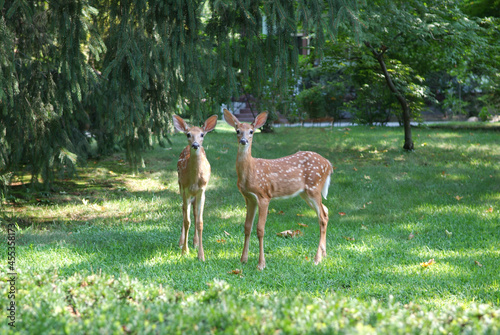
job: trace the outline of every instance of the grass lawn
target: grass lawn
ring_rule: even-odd
[[[179,154],[186,144],[185,135],[172,135],[173,145],[145,152],[146,168],[137,175],[131,174],[122,154],[88,163],[74,179],[58,182],[50,193],[30,192],[19,177],[1,208],[2,234],[6,242],[8,224],[16,224],[16,331],[27,333],[93,332],[137,333],[178,331],[221,332],[232,333],[237,322],[246,324],[243,333],[273,333],[277,330],[292,333],[307,331],[332,332],[350,329],[352,333],[388,332],[392,333],[474,332],[500,332],[500,133],[494,131],[414,128],[415,153],[402,151],[403,129],[382,127],[320,128],[279,128],[273,134],[256,133],[252,150],[253,157],[276,158],[302,150],[316,151],[331,161],[334,168],[328,199],[323,202],[329,209],[330,217],[327,235],[327,257],[316,267],[313,261],[319,239],[319,229],[314,211],[300,198],[271,201],[264,239],[267,269],[257,271],[258,243],[254,227],[250,244],[249,262],[244,266],[239,262],[244,238],[245,203],[236,186],[235,162],[237,147],[235,131],[220,122],[215,132],[208,134],[204,144],[213,171],[207,191],[204,218],[204,245],[206,262],[199,262],[190,240],[190,253],[182,257],[178,242],[182,224],[181,197],[178,192],[176,165]],[[7,274],[3,271],[0,301],[3,310],[9,305]],[[289,229],[300,229],[303,235],[292,239],[280,238],[277,233]],[[4,269],[8,264],[6,243],[0,257]],[[0,331],[12,330],[3,317]],[[432,259],[435,263],[427,266],[421,264]]]
[[[453,130],[451,129],[458,130],[456,129],[475,131],[481,130],[500,131],[500,122],[479,122],[457,121],[452,121],[454,122],[433,123],[426,125],[432,129],[444,129]]]

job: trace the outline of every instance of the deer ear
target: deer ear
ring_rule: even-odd
[[[207,133],[213,130],[215,127],[217,123],[217,119],[218,117],[217,115],[213,115],[206,120],[203,127],[203,130]]]
[[[257,116],[252,124],[256,129],[262,127],[266,122],[268,115],[268,113],[267,112],[263,112],[258,115]]]
[[[227,123],[232,126],[232,127],[237,128],[240,123],[238,119],[230,112],[226,109],[224,109],[224,118]]]
[[[180,132],[186,133],[187,132],[189,128],[185,121],[180,117],[179,116],[174,114],[173,117],[173,122],[175,129],[176,129]]]

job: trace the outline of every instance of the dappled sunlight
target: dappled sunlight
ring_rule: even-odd
[[[79,204],[73,204],[49,206],[40,206],[31,208],[24,212],[28,221],[34,224],[62,222],[70,223],[74,221],[86,222],[100,220],[112,220],[135,222],[139,222],[144,220],[161,219],[163,216],[162,212],[176,210],[177,204],[169,202],[166,203],[163,197],[149,193],[148,199],[138,196],[126,197],[126,202],[123,198],[119,199],[99,200],[90,200],[82,197]]]
[[[38,267],[37,264],[46,264],[55,269],[62,267],[72,266],[73,265],[82,262],[82,255],[65,247],[65,244],[56,244],[54,241],[52,244],[46,245],[41,244],[22,259],[19,269],[19,274],[23,276],[25,272],[33,271]],[[54,264],[53,259],[58,258],[57,264]]]
[[[437,132],[433,132],[432,135],[427,135],[431,138],[443,139],[454,140],[458,139],[463,138],[464,135],[460,134],[462,133],[443,131],[435,131]]]
[[[118,276],[124,273],[144,283],[169,286],[178,291],[191,292],[207,289],[206,283],[216,278],[224,280],[241,293],[299,292],[318,297],[327,292],[341,292],[353,297],[386,300],[391,293],[404,304],[414,301],[435,306],[447,301],[469,302],[474,299],[484,302],[496,303],[494,275],[500,267],[497,235],[500,212],[499,168],[495,164],[496,155],[468,143],[468,133],[457,136],[440,133],[440,137],[426,130],[418,130],[420,147],[413,153],[403,152],[400,147],[400,130],[363,127],[348,131],[309,129],[279,129],[273,134],[256,134],[254,156],[274,158],[292,154],[299,149],[315,150],[329,158],[335,168],[327,200],[322,201],[329,210],[327,237],[327,255],[319,265],[314,265],[320,231],[315,211],[300,198],[270,201],[264,240],[267,267],[262,272],[257,270],[259,251],[256,217],[252,230],[248,264],[239,263],[244,242],[245,201],[238,190],[235,166],[237,144],[233,128],[223,130],[211,133],[204,142],[213,172],[206,193],[203,239],[206,262],[199,262],[193,243],[194,221],[189,232],[189,253],[184,256],[178,244],[182,223],[182,200],[178,190],[176,165],[179,153],[185,147],[185,137],[174,135],[172,149],[159,148],[145,153],[147,168],[133,176],[119,156],[88,166],[77,180],[61,182],[57,191],[46,195],[38,193],[33,201],[21,192],[15,206],[7,208],[11,219],[19,224],[18,238],[21,255],[19,265],[28,275],[51,268],[64,275],[98,272]],[[289,239],[276,235],[284,230],[300,230],[302,234]],[[419,264],[433,258],[436,262],[425,269]],[[499,150],[489,141],[489,150]],[[470,286],[469,290],[461,291],[464,283]],[[486,141],[481,135],[475,135],[482,142]],[[242,275],[231,273],[241,269]]]
[[[495,206],[496,208],[492,207],[491,203],[498,199],[498,194],[490,194],[489,197],[480,199],[484,204],[479,203],[472,206],[466,206],[459,203],[468,200],[466,199],[455,199],[456,203],[455,205],[439,206],[431,204],[423,204],[414,208],[415,213],[425,215],[425,221],[443,221],[443,219],[449,218],[456,221],[458,216],[460,221],[476,221],[476,223],[485,223],[489,222],[492,223],[496,220],[500,219],[500,206]],[[470,199],[473,200],[479,200],[477,199]]]
[[[193,255],[182,255],[179,247],[178,253],[173,255],[167,254],[157,249],[150,257],[146,259],[142,262],[142,266],[149,267],[153,267],[158,266],[162,267],[166,266],[179,264],[183,258],[187,257],[191,257]],[[191,254],[196,255],[196,250],[191,250]],[[129,265],[133,265],[133,263]]]
[[[222,134],[229,133],[233,133],[234,135],[235,131],[234,128],[229,125],[223,120],[218,120],[217,123],[217,125],[214,131],[217,133],[224,133]]]
[[[468,143],[446,142],[436,142],[434,141],[428,145],[441,150],[447,151],[451,151],[459,149],[464,153],[471,154],[471,153],[476,154],[486,155],[485,159],[487,158],[491,158],[491,155],[498,157],[500,150],[500,145],[492,143],[484,144],[479,143],[475,142]]]
[[[442,277],[451,279],[458,276],[463,277],[463,272],[461,267],[444,262],[440,259],[435,259],[436,262],[428,267],[424,267],[419,264],[429,260],[427,259],[422,259],[422,261],[404,265],[396,263],[392,263],[388,262],[384,268],[378,268],[378,272],[381,276],[396,277],[407,278],[412,281],[416,281],[432,279],[433,280]]]
[[[246,208],[241,206],[228,206],[225,208],[221,208],[219,207],[214,209],[212,213],[216,217],[224,220],[229,219],[233,219],[240,220],[242,224],[245,219],[246,212]],[[239,205],[243,205],[245,204],[241,204]]]
[[[172,172],[166,175],[158,172],[150,175],[146,177],[142,176],[130,177],[125,180],[124,183],[128,191],[133,192],[150,192],[161,191],[167,189],[171,189],[177,186],[177,177],[175,172],[175,179]]]
[[[472,143],[466,148],[466,152],[471,153],[479,153],[487,155],[496,155],[498,160],[499,158],[500,160],[500,145],[491,143],[489,144],[474,143],[473,145]]]

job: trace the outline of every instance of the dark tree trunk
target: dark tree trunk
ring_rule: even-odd
[[[410,112],[408,104],[405,98],[398,90],[394,84],[388,71],[383,58],[383,56],[388,47],[382,46],[380,52],[379,52],[373,48],[369,42],[365,42],[365,44],[372,52],[372,53],[379,63],[390,90],[396,97],[402,108],[403,125],[405,134],[405,142],[403,148],[404,149],[409,151],[414,150],[414,144],[412,138],[410,119]]]

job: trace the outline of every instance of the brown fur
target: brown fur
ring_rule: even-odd
[[[193,242],[194,246],[198,246],[198,258],[203,261],[205,260],[202,240],[203,222],[203,214],[205,199],[205,190],[208,184],[211,173],[211,168],[202,145],[205,135],[216,127],[217,116],[215,115],[207,119],[203,127],[189,127],[182,118],[176,115],[173,116],[174,127],[179,131],[185,133],[188,137],[188,146],[181,153],[177,164],[179,188],[183,201],[183,222],[179,244],[182,248],[183,255],[189,251],[187,243],[189,229],[191,224],[190,215],[191,204],[193,207],[193,214],[196,226]]]
[[[238,136],[238,152],[236,162],[236,167],[238,178],[237,186],[245,199],[247,210],[245,225],[245,240],[241,262],[246,263],[248,259],[249,238],[257,208],[259,209],[257,232],[260,247],[258,268],[262,270],[265,266],[265,261],[263,247],[263,237],[269,203],[272,198],[288,197],[300,195],[317,213],[320,226],[320,240],[315,260],[317,265],[326,254],[326,232],[328,220],[328,210],[322,203],[322,193],[325,199],[330,179],[330,175],[333,171],[331,163],[326,159],[314,152],[298,152],[292,155],[276,159],[260,159],[251,157],[251,148],[254,131],[266,123],[267,113],[262,113],[258,115],[252,124],[240,123],[238,119],[227,110],[224,110],[225,121],[236,129]]]

